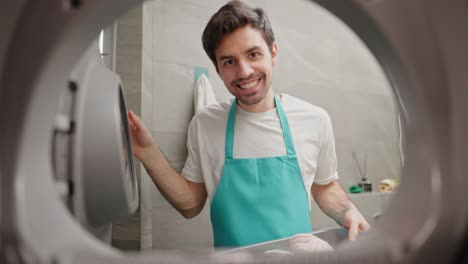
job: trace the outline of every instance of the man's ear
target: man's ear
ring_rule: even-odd
[[[277,43],[275,42],[273,42],[271,51],[272,61],[273,66],[277,65],[276,64],[276,62],[278,54],[278,50]]]

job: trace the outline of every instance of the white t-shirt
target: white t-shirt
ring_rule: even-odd
[[[288,119],[304,184],[310,197],[312,183],[324,185],[338,179],[334,136],[331,121],[326,111],[321,108],[289,95],[282,94],[280,98]],[[208,193],[208,198],[211,203],[222,175],[225,159],[225,140],[228,115],[233,99],[213,105],[199,111],[193,118],[189,126],[187,143],[188,155],[182,174],[189,181],[200,183],[204,182]],[[287,155],[282,129],[276,108],[267,112],[259,113],[246,112],[237,105],[233,152],[234,158],[252,158],[282,156]]]

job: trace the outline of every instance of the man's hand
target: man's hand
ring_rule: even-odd
[[[207,195],[205,184],[192,182],[187,181],[184,177],[174,170],[154,141],[150,132],[145,126],[140,118],[129,110],[128,115],[134,155],[141,161],[158,189],[168,202],[186,218],[192,218],[200,213],[206,201]]]
[[[347,228],[349,229],[348,234],[349,241],[350,240],[355,240],[358,236],[359,232],[362,232],[370,229],[370,226],[366,220],[363,216],[354,205],[349,209],[348,209],[344,215],[343,220],[343,227]]]
[[[131,129],[131,135],[133,150],[135,157],[144,163],[151,155],[154,149],[155,145],[154,141],[150,132],[145,126],[140,118],[131,111],[128,112],[130,131]]]
[[[313,184],[311,189],[314,199],[323,212],[336,221],[336,222],[349,230],[348,238],[352,241],[356,239],[360,231],[364,231],[369,230],[370,226],[358,209],[349,199],[347,195],[337,181],[334,181],[326,185]]]

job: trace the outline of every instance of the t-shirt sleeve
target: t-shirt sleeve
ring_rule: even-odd
[[[330,117],[325,111],[323,126],[322,127],[322,142],[318,158],[317,167],[317,171],[314,183],[322,185],[325,185],[333,181],[338,179],[337,166],[337,161],[335,147],[335,141],[333,129]]]
[[[198,123],[195,117],[189,124],[187,139],[187,145],[188,155],[183,169],[181,175],[186,179],[192,182],[202,183],[204,180],[202,176],[201,164],[200,157],[200,153],[198,145],[198,132],[197,125]]]

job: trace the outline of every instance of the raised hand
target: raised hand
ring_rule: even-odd
[[[150,157],[151,153],[154,149],[155,143],[150,132],[143,123],[141,119],[132,111],[129,111],[128,114],[130,130],[131,130],[131,135],[133,150],[135,157],[144,163],[146,159]]]

